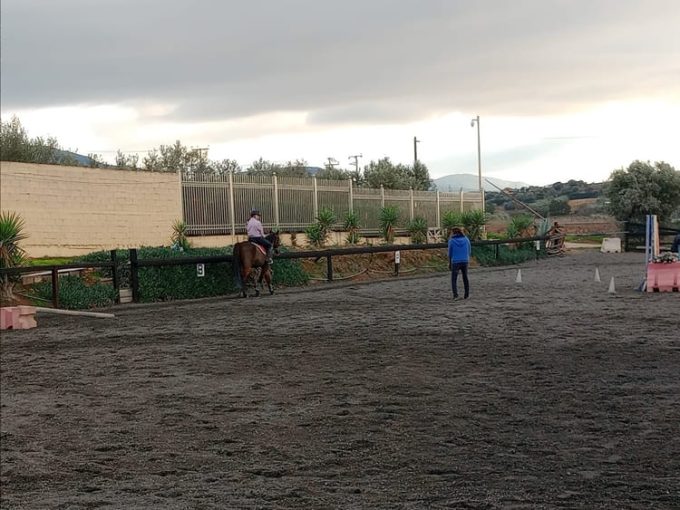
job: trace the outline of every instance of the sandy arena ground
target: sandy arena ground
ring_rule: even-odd
[[[4,333],[1,342],[2,508],[410,508],[680,508],[680,293],[643,295],[634,291],[642,272],[642,255],[585,252],[522,266],[523,284],[515,284],[516,267],[472,271],[472,298],[467,301],[451,301],[448,275],[287,291],[255,300],[230,299],[117,308],[115,320],[39,316],[39,329]],[[611,275],[615,277],[617,295],[606,293]],[[599,267],[603,283],[593,282],[595,267]]]

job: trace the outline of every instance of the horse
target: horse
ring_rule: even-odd
[[[248,283],[252,270],[256,268],[260,268],[260,274],[258,279],[254,286],[257,297],[261,294],[258,285],[262,286],[262,279],[266,281],[270,294],[275,293],[271,284],[272,276],[271,268],[266,256],[257,244],[250,241],[235,243],[233,250],[233,260],[232,264],[234,280],[243,298],[247,297],[247,289]],[[272,244],[275,253],[279,254],[280,238],[278,232],[273,232],[264,237]]]

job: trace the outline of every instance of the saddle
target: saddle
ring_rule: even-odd
[[[253,245],[266,257],[267,255],[266,249],[262,246],[261,245],[251,241],[250,244]]]

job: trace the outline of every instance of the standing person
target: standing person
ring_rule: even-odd
[[[265,237],[264,230],[261,222],[260,211],[257,209],[251,209],[250,218],[246,225],[246,228],[249,241],[255,243],[264,247],[267,252],[267,260],[270,265],[273,261],[272,254],[272,245]]]
[[[469,296],[468,266],[471,253],[471,244],[468,238],[464,234],[461,228],[454,227],[450,238],[448,242],[448,248],[449,266],[452,271],[452,277],[451,277],[453,296],[454,300],[458,298],[457,279],[459,270],[462,274],[464,289],[464,297],[466,300]]]
[[[672,252],[676,252],[680,258],[680,233],[679,233],[675,236],[671,249]]]

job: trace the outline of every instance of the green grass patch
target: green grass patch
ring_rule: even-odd
[[[46,257],[44,258],[34,258],[27,261],[27,266],[42,266],[61,265],[68,264],[72,263],[75,259],[71,257],[67,258],[68,257],[50,258]]]

